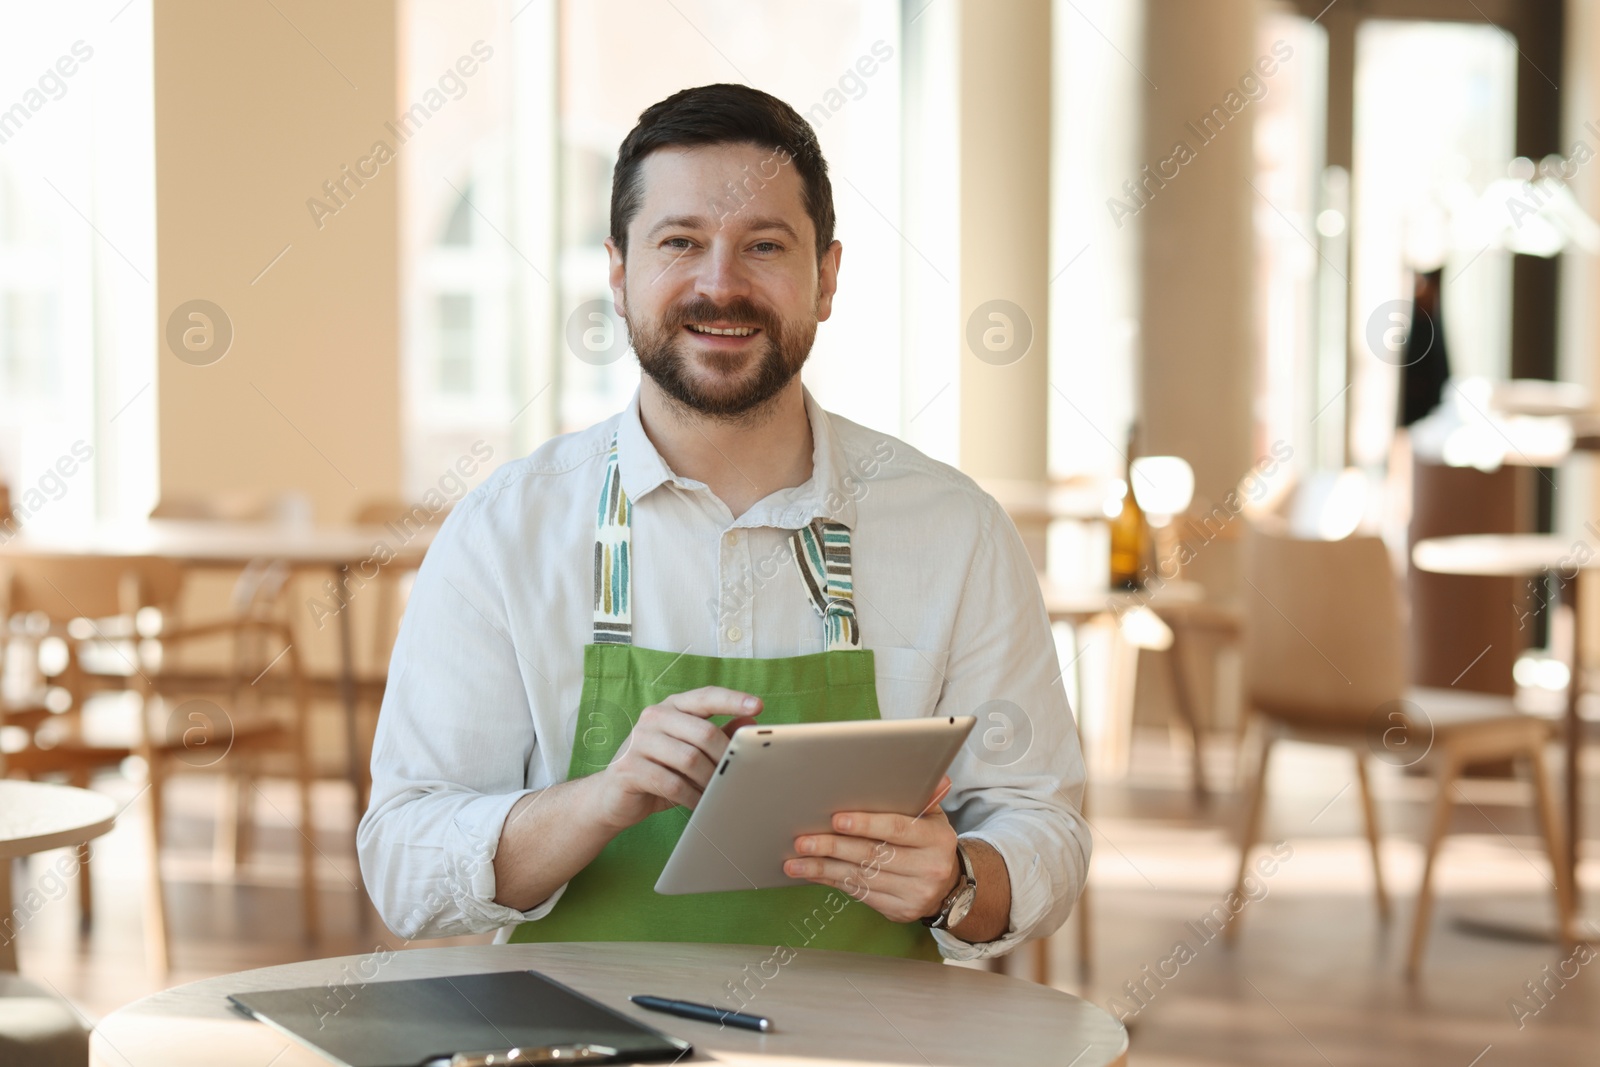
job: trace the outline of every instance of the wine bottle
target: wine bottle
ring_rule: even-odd
[[[1110,523],[1110,581],[1113,588],[1131,590],[1141,589],[1145,579],[1145,564],[1149,554],[1151,533],[1148,523],[1137,502],[1133,488],[1132,464],[1135,454],[1137,435],[1137,423],[1129,429],[1127,457],[1120,508]]]

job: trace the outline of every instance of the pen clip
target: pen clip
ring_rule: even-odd
[[[558,1045],[455,1053],[448,1062],[448,1067],[510,1067],[523,1064],[557,1064],[610,1061],[619,1054],[616,1048],[590,1043],[571,1043]]]

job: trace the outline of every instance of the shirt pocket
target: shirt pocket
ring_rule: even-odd
[[[884,719],[905,719],[931,716],[936,710],[945,682],[945,672],[949,658],[949,650],[933,651],[911,648],[887,647],[873,649],[877,696],[880,717]]]

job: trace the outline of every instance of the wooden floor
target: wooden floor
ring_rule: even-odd
[[[1440,896],[1424,976],[1409,986],[1399,973],[1420,867],[1419,833],[1431,794],[1428,783],[1391,772],[1377,776],[1394,919],[1387,928],[1377,920],[1352,768],[1345,754],[1285,744],[1273,778],[1265,839],[1293,850],[1240,913],[1241,935],[1235,947],[1208,935],[1203,919],[1232,887],[1236,806],[1230,792],[1198,812],[1187,790],[1182,754],[1167,750],[1165,735],[1142,739],[1134,755],[1140,774],[1094,791],[1095,852],[1091,888],[1096,941],[1091,982],[1080,986],[1071,925],[1051,941],[1056,984],[1129,1015],[1133,1063],[1145,1067],[1217,1065],[1585,1065],[1600,1062],[1600,959],[1551,979],[1566,954],[1553,945],[1486,938],[1459,929],[1455,918],[1471,912],[1546,919],[1551,913],[1548,873],[1522,786],[1500,782],[1469,782],[1438,876]],[[173,787],[170,805],[173,849],[165,864],[175,935],[173,983],[275,963],[405,945],[375,922],[361,923],[348,794],[338,782],[321,786],[317,797],[326,935],[315,946],[304,941],[297,900],[292,792],[267,789],[258,860],[236,873],[216,870],[210,848],[216,786],[199,776]],[[145,972],[140,929],[144,813],[136,784],[110,776],[97,786],[132,803],[119,824],[96,848],[97,921],[90,936],[78,937],[75,891],[50,877],[62,853],[38,855],[16,871],[16,901],[36,892],[19,940],[22,973],[73,999],[92,1020],[161,986]],[[1592,914],[1600,915],[1600,854],[1589,848],[1580,874]],[[1230,754],[1217,751],[1213,778],[1231,780]],[[1528,995],[1527,982],[1541,986],[1542,1004]],[[1011,966],[1026,974],[1026,951]]]

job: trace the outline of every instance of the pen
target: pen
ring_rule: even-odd
[[[633,995],[628,999],[643,1008],[681,1017],[764,1032],[770,1032],[773,1026],[768,1018],[697,1003],[648,995]]]

